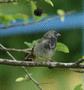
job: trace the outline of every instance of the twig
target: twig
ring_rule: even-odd
[[[40,88],[40,83],[34,79],[28,71],[29,70],[25,69],[25,67],[23,67],[25,72],[30,79],[31,80],[32,80],[35,85],[40,89],[38,90],[42,90],[41,86]]]
[[[26,53],[31,52],[31,48],[25,49],[21,49],[9,48],[2,48],[1,44],[0,47],[1,45],[0,50],[5,51],[10,51],[17,52],[21,52]]]
[[[30,80],[32,80],[35,85],[40,89],[38,90],[42,90],[42,88],[40,86],[39,82],[36,81],[31,75],[28,71],[23,65],[22,67],[24,70],[28,78],[29,76]],[[10,52],[6,51],[9,56],[14,60],[11,60],[17,62],[17,60],[15,58]],[[8,48],[5,48],[1,43],[0,46],[5,50]],[[16,51],[16,49],[7,49],[10,50]],[[17,50],[20,51],[22,50]]]
[[[12,55],[12,54],[7,51],[6,52],[15,62],[16,60]],[[4,49],[6,49],[1,43],[0,46]]]
[[[79,64],[83,62],[84,62],[84,59],[80,59],[74,63]]]

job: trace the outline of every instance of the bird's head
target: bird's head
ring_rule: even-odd
[[[49,42],[50,48],[53,48],[54,49],[56,45],[57,39],[60,35],[61,37],[61,34],[56,32],[57,31],[52,30],[50,31],[48,31],[48,32],[44,34],[43,39],[45,40],[46,38]]]
[[[43,38],[48,39],[52,38],[57,39],[60,35],[61,37],[61,34],[53,30],[49,31],[48,32],[44,34]]]

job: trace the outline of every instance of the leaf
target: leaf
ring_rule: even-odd
[[[82,56],[82,59],[84,59],[84,56]]]
[[[57,13],[59,16],[64,16],[65,15],[65,11],[61,9],[59,9],[58,8]]]
[[[21,82],[25,80],[27,78],[21,77],[20,77],[16,79],[16,82]]]
[[[75,90],[84,90],[82,88],[82,84],[77,85],[74,89]]]
[[[34,40],[32,43],[33,46],[36,45],[38,40]]]
[[[32,43],[28,42],[24,42],[24,44],[28,46],[29,48],[33,48],[34,44],[35,46],[38,40],[34,40]]]
[[[46,2],[52,6],[53,8],[54,6],[54,5],[52,1],[50,0],[45,0],[45,2]]]
[[[69,49],[65,44],[58,42],[55,49],[56,51],[60,51],[65,53],[69,53]]]
[[[12,22],[16,22],[16,21],[13,15],[5,15],[1,14],[0,17],[0,23],[5,24],[3,25],[8,25]]]
[[[57,13],[59,16],[61,21],[63,22],[65,18],[64,15],[65,17],[65,11],[61,9],[59,9],[58,8]]]
[[[23,43],[26,45],[30,48],[32,48],[33,47],[32,43],[26,42]]]

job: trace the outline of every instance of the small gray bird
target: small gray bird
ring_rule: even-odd
[[[37,43],[33,46],[32,53],[33,51],[32,55],[27,56],[26,59],[26,60],[31,56],[35,56],[35,60],[40,61],[52,60],[51,59],[55,51],[57,40],[58,37],[62,35],[61,34],[56,32],[57,31],[52,30],[50,31],[49,31],[43,35],[43,37],[37,40]]]

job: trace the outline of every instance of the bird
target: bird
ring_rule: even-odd
[[[31,54],[26,56],[25,60],[27,61],[33,59],[31,60],[42,61],[48,61],[52,59],[52,57],[54,54],[57,42],[58,37],[62,35],[54,30],[49,30],[51,31],[46,32],[40,39],[36,40],[36,44],[34,45],[32,49],[32,53]]]

